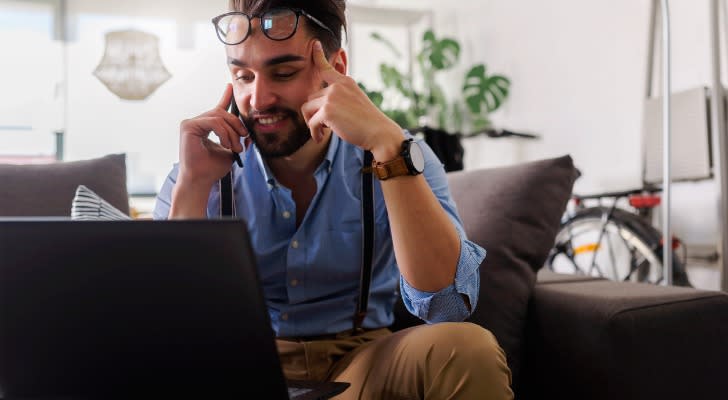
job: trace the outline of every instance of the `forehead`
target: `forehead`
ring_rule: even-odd
[[[251,22],[251,31],[249,36],[243,43],[233,46],[225,46],[227,57],[241,61],[246,64],[251,66],[263,63],[271,59],[287,55],[294,55],[301,56],[306,58],[310,56],[313,42],[313,38],[305,28],[305,24],[302,17],[297,30],[291,38],[280,41],[273,40],[266,37],[260,29],[260,23],[259,19],[255,18]]]

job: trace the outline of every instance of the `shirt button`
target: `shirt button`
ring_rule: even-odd
[[[290,282],[290,286],[294,287],[298,285],[298,283],[299,283],[297,279],[292,279]]]
[[[299,246],[299,244],[297,240],[293,240],[291,244],[292,248],[297,249]]]
[[[285,219],[289,219],[291,217],[291,213],[288,211],[284,211],[282,214],[283,218]]]
[[[288,319],[288,315],[289,314],[285,313],[281,315],[281,319],[285,321],[289,320]]]

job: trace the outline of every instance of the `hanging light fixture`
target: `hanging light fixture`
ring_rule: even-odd
[[[129,100],[144,100],[172,76],[163,65],[159,52],[157,36],[152,34],[135,30],[109,32],[105,35],[106,43],[105,51],[102,60],[95,70],[94,75],[113,93],[122,99]]]

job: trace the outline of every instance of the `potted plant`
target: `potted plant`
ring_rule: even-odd
[[[369,90],[360,82],[360,86],[374,103],[401,126],[407,129],[414,129],[426,126],[453,133],[462,134],[466,136],[478,133],[492,126],[488,115],[500,107],[509,95],[510,81],[507,77],[497,74],[489,74],[485,65],[481,63],[470,67],[463,78],[460,88],[460,97],[449,100],[437,78],[441,72],[449,70],[458,64],[461,47],[458,41],[449,37],[437,38],[431,29],[423,34],[421,51],[416,55],[417,72],[420,85],[415,85],[416,78],[402,72],[394,65],[386,63],[380,64],[380,75],[384,88],[380,90]],[[389,49],[397,59],[402,56],[391,42],[377,33],[373,33],[371,37]]]

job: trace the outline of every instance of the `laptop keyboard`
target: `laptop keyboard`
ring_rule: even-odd
[[[295,399],[296,397],[312,391],[314,389],[306,388],[288,387],[288,394],[290,399]]]

